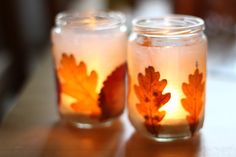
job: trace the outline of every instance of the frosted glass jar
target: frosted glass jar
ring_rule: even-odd
[[[129,89],[128,104],[130,121],[137,130],[148,137],[161,141],[166,141],[191,137],[202,128],[204,118],[206,71],[207,41],[206,37],[203,32],[204,28],[204,21],[196,17],[180,15],[172,15],[172,16],[152,18],[138,18],[133,21],[133,31],[129,38],[128,49],[128,61]]]
[[[56,25],[52,32],[53,54],[55,62],[55,69],[57,78],[58,96],[58,110],[62,119],[77,125],[78,127],[87,128],[109,123],[123,112],[124,107],[125,95],[126,56],[127,37],[126,33],[125,18],[123,14],[114,12],[81,13],[73,12],[68,12],[66,13],[60,13],[56,18]]]

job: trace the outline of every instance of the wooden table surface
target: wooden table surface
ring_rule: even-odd
[[[189,140],[166,143],[160,143],[152,141],[135,132],[128,120],[126,111],[122,116],[119,121],[117,121],[110,127],[91,130],[83,130],[71,127],[61,122],[57,113],[54,85],[50,57],[46,56],[41,62],[30,80],[21,94],[15,107],[8,115],[0,129],[0,157],[72,157],[88,157],[92,156],[101,157],[123,157],[188,157],[195,156],[218,157],[236,157],[236,81],[222,80],[209,76],[207,84],[207,93],[206,114],[204,127],[201,131],[199,135]]]

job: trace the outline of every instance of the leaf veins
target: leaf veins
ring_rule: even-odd
[[[200,116],[201,111],[202,113],[203,105],[203,101],[202,99],[204,91],[205,84],[206,83],[202,81],[203,75],[202,73],[199,73],[199,69],[197,68],[194,73],[195,74],[190,74],[188,79],[189,81],[189,83],[183,83],[182,86],[183,93],[185,94],[186,98],[182,99],[181,102],[184,109],[190,114],[186,117],[190,126],[190,129],[192,133],[193,134],[197,128],[199,122]]]
[[[98,96],[96,92],[97,81],[98,77],[96,72],[92,71],[88,76],[87,73],[87,69],[85,63],[81,61],[77,66],[76,61],[73,55],[68,55],[64,53],[61,60],[59,69],[58,70],[59,78],[62,92],[76,99],[75,103],[71,104],[71,107],[74,111],[88,114],[92,116],[96,116],[100,115],[101,111],[97,103]]]
[[[167,84],[167,80],[166,79],[160,80],[160,74],[159,72],[155,72],[154,68],[152,66],[148,66],[150,67],[145,68],[145,76],[141,73],[138,74],[138,81],[139,85],[134,85],[134,87],[135,93],[139,101],[140,102],[136,104],[136,107],[139,113],[144,117],[145,121],[145,125],[148,131],[153,134],[153,135],[158,136],[159,131],[160,127],[160,124],[159,124],[164,117],[166,113],[165,111],[159,111],[160,108],[164,105],[170,100],[171,95],[170,93],[162,94],[163,91]]]

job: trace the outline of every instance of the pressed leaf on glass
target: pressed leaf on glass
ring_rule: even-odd
[[[58,70],[59,78],[61,86],[61,90],[63,93],[68,95],[76,99],[75,103],[71,104],[71,108],[76,112],[78,112],[84,114],[89,114],[89,115],[97,117],[101,114],[101,110],[97,104],[98,94],[96,93],[96,89],[98,77],[96,72],[94,71],[93,71],[89,74],[87,74],[87,69],[86,65],[82,60],[78,65],[73,55],[68,55],[64,53],[60,62],[60,66]]]
[[[163,94],[163,91],[167,84],[167,80],[166,79],[160,80],[160,74],[159,72],[155,72],[154,68],[152,66],[148,66],[150,67],[145,68],[145,74],[139,73],[138,76],[138,81],[139,85],[134,85],[135,93],[139,101],[140,102],[136,104],[137,111],[142,115],[145,120],[145,126],[148,131],[152,134],[156,136],[158,136],[159,131],[161,126],[160,123],[164,117],[166,113],[165,111],[159,111],[160,108],[164,105],[170,100],[171,94],[169,93]]]
[[[182,105],[184,108],[189,114],[186,118],[187,118],[190,128],[191,133],[194,134],[194,133],[197,128],[199,124],[200,119],[200,115],[203,109],[203,97],[205,85],[205,83],[203,80],[203,74],[199,72],[199,70],[197,67],[194,72],[194,74],[190,74],[188,78],[189,83],[183,83],[182,86],[183,93],[185,94],[186,98],[182,99],[181,101]]]
[[[102,114],[101,115],[100,119],[102,120],[106,120],[106,119],[119,116],[123,111],[124,107],[125,93],[125,83],[126,67],[126,63],[123,63],[123,64],[116,68],[107,78],[103,83],[103,87],[99,95],[99,106],[101,109]]]

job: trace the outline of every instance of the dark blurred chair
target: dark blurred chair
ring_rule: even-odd
[[[45,48],[49,42],[50,30],[54,22],[55,15],[66,7],[68,3],[66,0],[49,0],[51,1],[43,0],[16,0],[18,1],[10,0],[4,0],[0,2],[0,122],[1,122],[6,112],[7,112],[13,107],[15,103],[16,97],[21,90],[24,84],[31,72],[34,66],[37,61],[45,52]]]

